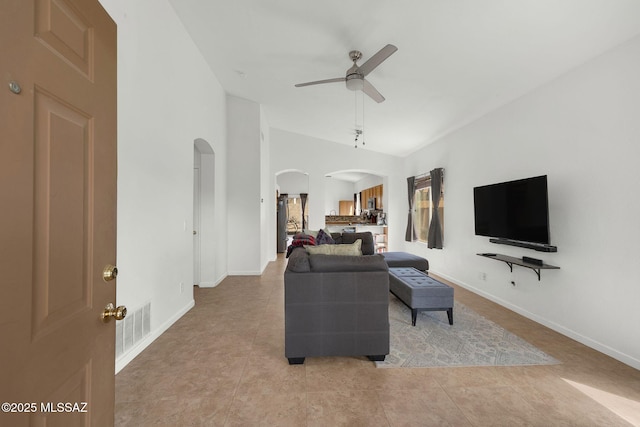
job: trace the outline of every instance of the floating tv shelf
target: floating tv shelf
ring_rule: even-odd
[[[513,265],[517,265],[531,269],[536,273],[539,281],[540,281],[541,277],[541,269],[559,269],[561,268],[556,266],[545,264],[539,265],[534,263],[526,262],[519,258],[509,256],[500,254],[484,253],[478,253],[477,255],[488,258],[504,262],[509,266],[512,273],[513,271]]]

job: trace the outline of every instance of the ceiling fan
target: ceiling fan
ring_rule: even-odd
[[[297,84],[294,87],[302,87],[312,85],[339,82],[345,82],[348,89],[353,91],[357,90],[361,90],[375,101],[379,103],[384,101],[385,99],[365,77],[391,55],[398,50],[396,46],[388,44],[381,49],[364,63],[360,67],[355,63],[362,58],[362,52],[355,50],[349,52],[349,57],[353,62],[353,66],[346,71],[346,77],[328,79]]]

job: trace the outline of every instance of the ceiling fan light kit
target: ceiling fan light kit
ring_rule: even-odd
[[[362,77],[356,74],[351,74],[346,77],[346,85],[347,89],[354,91],[359,90],[363,90],[364,86],[364,81]]]

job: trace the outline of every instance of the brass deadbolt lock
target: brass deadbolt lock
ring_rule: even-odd
[[[125,318],[127,313],[127,310],[125,306],[120,306],[116,307],[110,302],[104,309],[102,316],[103,322],[108,322],[111,318],[115,318],[117,320],[121,320]]]
[[[118,268],[112,265],[107,265],[103,270],[103,280],[106,282],[113,281],[111,280],[117,279],[116,278],[118,274]]]

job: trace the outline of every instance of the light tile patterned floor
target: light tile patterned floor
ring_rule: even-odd
[[[160,337],[116,376],[116,426],[496,426],[621,426],[640,425],[640,372],[461,288],[456,287],[456,299],[561,361],[561,365],[516,367],[380,369],[365,358],[308,358],[303,365],[289,367],[284,351],[283,274],[286,260],[281,256],[259,277],[229,277],[214,289],[194,289],[196,306]]]

